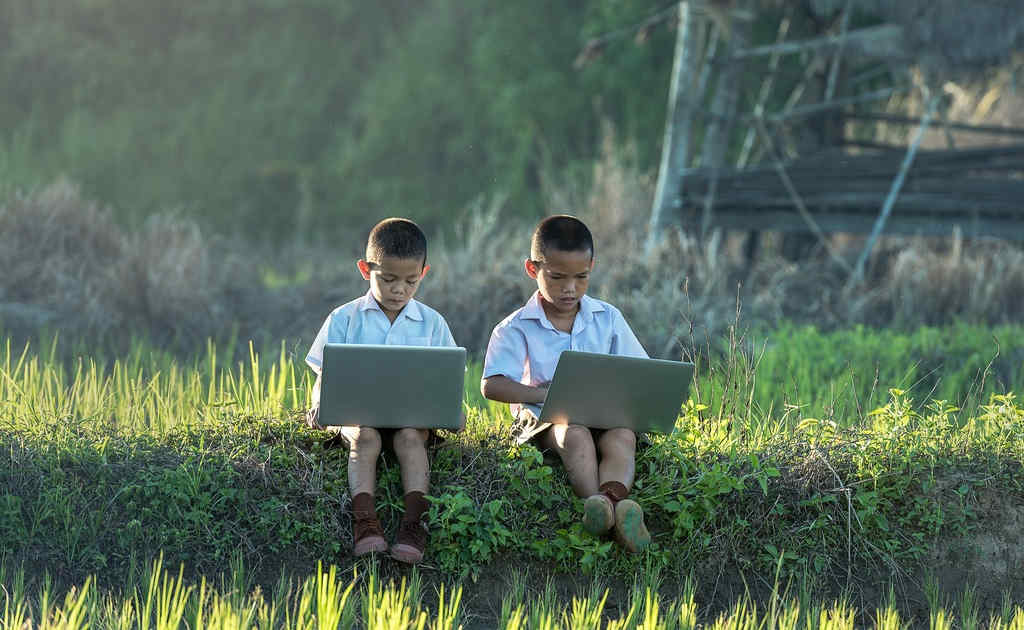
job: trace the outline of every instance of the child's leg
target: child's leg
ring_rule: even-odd
[[[555,451],[561,459],[568,475],[573,490],[578,497],[585,498],[598,493],[598,470],[595,446],[590,429],[584,426],[571,424],[567,425],[555,424],[540,435],[541,446]]]
[[[600,468],[600,491],[614,506],[614,524],[617,537],[626,548],[634,552],[641,550],[649,544],[651,539],[645,525],[642,508],[634,501],[627,498],[629,490],[634,480],[636,439],[634,433],[628,429],[618,428],[605,431],[598,440],[598,449],[601,455]]]
[[[354,497],[364,492],[374,496],[376,485],[376,468],[382,445],[380,433],[372,427],[344,426],[339,429],[349,445],[348,470],[348,478],[351,496]]]
[[[614,504],[610,499],[600,493],[597,458],[593,435],[590,429],[581,425],[562,425],[554,424],[540,436],[541,445],[558,453],[565,467],[574,491],[579,497],[584,498],[583,524],[585,529],[595,535],[600,535],[608,531],[614,524]]]
[[[426,448],[426,443],[430,433],[426,430],[409,428],[397,430],[394,437],[393,447],[399,463],[404,493],[417,492],[425,494],[428,490],[429,476],[429,466]]]
[[[354,549],[352,555],[359,556],[372,552],[381,552],[388,548],[375,510],[374,497],[376,482],[376,463],[381,450],[381,436],[377,430],[369,427],[344,426],[338,429],[349,444],[348,475],[352,504]]]
[[[635,473],[635,462],[636,440],[635,435],[632,430],[621,428],[606,430],[598,440],[597,448],[600,454],[599,475],[599,482],[602,488],[608,482],[618,482],[628,491],[633,482]]]
[[[419,562],[423,556],[427,540],[427,531],[422,522],[422,517],[429,505],[424,496],[428,490],[429,478],[429,463],[426,448],[429,432],[421,429],[404,428],[397,431],[394,436],[393,447],[399,463],[404,493],[404,513],[395,542],[391,549],[392,556],[396,559],[410,564]]]

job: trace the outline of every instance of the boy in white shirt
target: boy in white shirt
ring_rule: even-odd
[[[518,443],[534,440],[543,448],[554,450],[561,457],[574,492],[584,500],[583,527],[597,536],[614,529],[618,540],[630,551],[639,551],[651,542],[641,507],[627,497],[634,478],[636,438],[630,429],[593,430],[580,424],[556,425],[537,421],[559,356],[564,349],[640,357],[648,356],[617,307],[585,295],[594,261],[594,245],[590,230],[577,218],[560,214],[541,221],[533,234],[530,258],[524,262],[526,274],[537,282],[538,289],[523,307],[508,316],[494,328],[487,349],[480,392],[488,399],[512,403],[512,413],[517,419]]]
[[[322,357],[324,345],[330,343],[442,346],[456,346],[445,319],[436,311],[412,298],[427,272],[425,235],[415,223],[407,219],[391,218],[378,222],[369,235],[365,256],[356,263],[363,278],[370,282],[367,294],[334,309],[324,322],[306,357],[306,362],[317,374],[309,417],[311,425],[318,426]],[[421,519],[429,506],[424,496],[428,491],[429,469],[426,447],[430,432],[422,429],[408,428],[393,430],[356,426],[330,427],[340,434],[349,447],[348,478],[352,502],[355,557],[389,549],[375,510],[376,465],[383,446],[392,445],[399,464],[404,492],[405,511],[391,553],[392,557],[408,564],[422,560],[428,533]],[[396,375],[394,386],[400,390],[402,382]],[[382,409],[388,403],[382,399]]]

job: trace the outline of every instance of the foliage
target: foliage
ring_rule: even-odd
[[[886,403],[844,424],[804,415],[798,425],[765,416],[714,415],[704,404],[689,402],[672,436],[653,437],[638,455],[635,493],[655,534],[650,550],[638,556],[625,556],[610,540],[588,537],[579,523],[580,502],[570,491],[564,471],[532,447],[513,448],[501,434],[504,411],[470,406],[466,432],[452,437],[434,454],[428,554],[447,572],[476,578],[498,558],[510,556],[547,563],[561,571],[627,576],[638,571],[708,574],[723,562],[742,571],[776,571],[826,584],[857,568],[914,565],[929,556],[939,541],[965,540],[976,527],[990,496],[1013,502],[1022,497],[1019,472],[1024,456],[1024,412],[1012,394],[995,395],[968,417],[943,400],[919,409],[903,391],[893,389]],[[51,357],[12,352],[9,344],[0,362],[0,398],[4,403],[0,447],[7,455],[0,469],[0,539],[3,553],[37,572],[42,566],[80,580],[97,571],[107,579],[127,575],[159,549],[168,560],[203,575],[240,558],[264,576],[285,567],[311,570],[316,558],[350,558],[344,452],[328,448],[299,421],[309,379],[297,377],[285,354],[268,366],[254,352],[249,363],[232,368],[217,365],[212,345],[207,359],[185,367],[143,350],[108,367],[80,361],[71,373]],[[387,528],[396,524],[400,508],[397,467],[385,463],[380,476],[382,518]]]
[[[175,207],[217,229],[280,242],[296,235],[333,237],[368,228],[365,217],[399,214],[415,217],[431,228],[448,224],[455,210],[482,194],[508,191],[522,217],[538,214],[539,172],[547,165],[586,164],[596,152],[600,117],[609,116],[630,134],[642,135],[645,164],[654,164],[663,120],[672,34],[660,28],[647,46],[616,45],[604,61],[578,72],[571,65],[586,35],[638,21],[660,6],[653,0],[632,0],[606,8],[592,3],[482,2],[388,0],[375,3],[261,0],[250,2],[119,2],[108,0],[69,4],[58,0],[13,0],[0,7],[0,121],[0,180],[31,187],[64,173],[83,183],[88,193],[115,205],[119,217],[135,225],[156,209]]]
[[[900,388],[919,410],[933,398],[947,401],[971,414],[993,394],[1019,390],[1024,383],[1024,330],[1016,326],[988,327],[958,323],[942,327],[921,327],[909,332],[890,329],[874,330],[861,326],[827,332],[808,326],[785,324],[769,332],[753,332],[724,340],[715,355],[726,357],[723,362],[713,358],[708,366],[703,356],[697,384],[700,399],[707,401],[716,415],[743,413],[773,418],[779,413],[796,424],[805,416],[821,417],[842,424],[859,421],[868,411],[884,404],[889,398],[887,386]],[[729,394],[734,387],[739,389],[739,397]]]

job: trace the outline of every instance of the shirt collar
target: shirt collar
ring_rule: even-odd
[[[541,301],[539,290],[537,290],[525,305],[521,314],[521,319],[531,319],[538,320],[545,328],[555,329],[544,312]],[[584,295],[580,301],[580,308],[576,318],[580,324],[579,329],[584,328],[589,321],[593,318],[594,313],[606,310],[603,304],[587,295]]]
[[[423,321],[424,319],[422,311],[418,302],[414,298],[410,300],[399,314],[400,317],[404,317],[416,321]],[[372,295],[372,290],[368,290],[363,297],[359,306],[359,311],[375,310],[380,311],[383,315],[383,310]]]

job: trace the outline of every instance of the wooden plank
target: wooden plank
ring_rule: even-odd
[[[853,30],[842,34],[791,42],[773,44],[738,50],[732,56],[732,60],[738,60],[775,54],[788,55],[816,51],[824,52],[833,50],[842,46],[846,55],[853,57],[878,58],[893,61],[909,59],[910,55],[905,46],[903,27],[893,24],[884,24]]]
[[[964,123],[949,122],[945,124],[951,129],[970,132],[974,133],[1015,137],[1024,137],[1024,128],[1000,126],[996,125],[975,125]],[[873,113],[852,112],[845,115],[845,118],[854,120],[877,121],[911,125],[919,121],[913,118],[889,114]]]
[[[893,214],[887,225],[886,234],[937,236],[950,236],[954,226],[959,226],[964,237],[996,237],[1024,242],[1024,222],[1016,219],[1007,219],[965,216],[957,220],[937,221],[932,217],[922,216],[905,216]],[[724,229],[747,230],[767,230],[787,232],[807,232],[807,226],[799,215],[792,211],[780,211],[745,213],[726,213],[719,211],[713,217],[712,226]],[[826,232],[869,233],[877,216],[867,213],[829,213],[815,216],[821,229]]]
[[[902,195],[895,207],[899,213],[941,214],[946,215],[970,212],[980,212],[988,214],[1003,214],[1024,218],[1024,204],[1003,199],[994,200],[962,199],[942,194],[928,194],[917,193]],[[866,213],[877,215],[877,206],[885,200],[886,192],[881,191],[872,193],[851,193],[843,192],[815,195],[801,194],[808,208],[838,208],[847,211],[859,210]],[[744,197],[738,200],[722,194],[720,190],[715,202],[716,212],[731,214],[751,214],[767,209],[793,207],[793,199],[787,195],[780,195],[756,197]],[[702,195],[687,195],[686,206],[703,205],[704,199]],[[815,217],[828,214],[819,210],[811,213]]]

